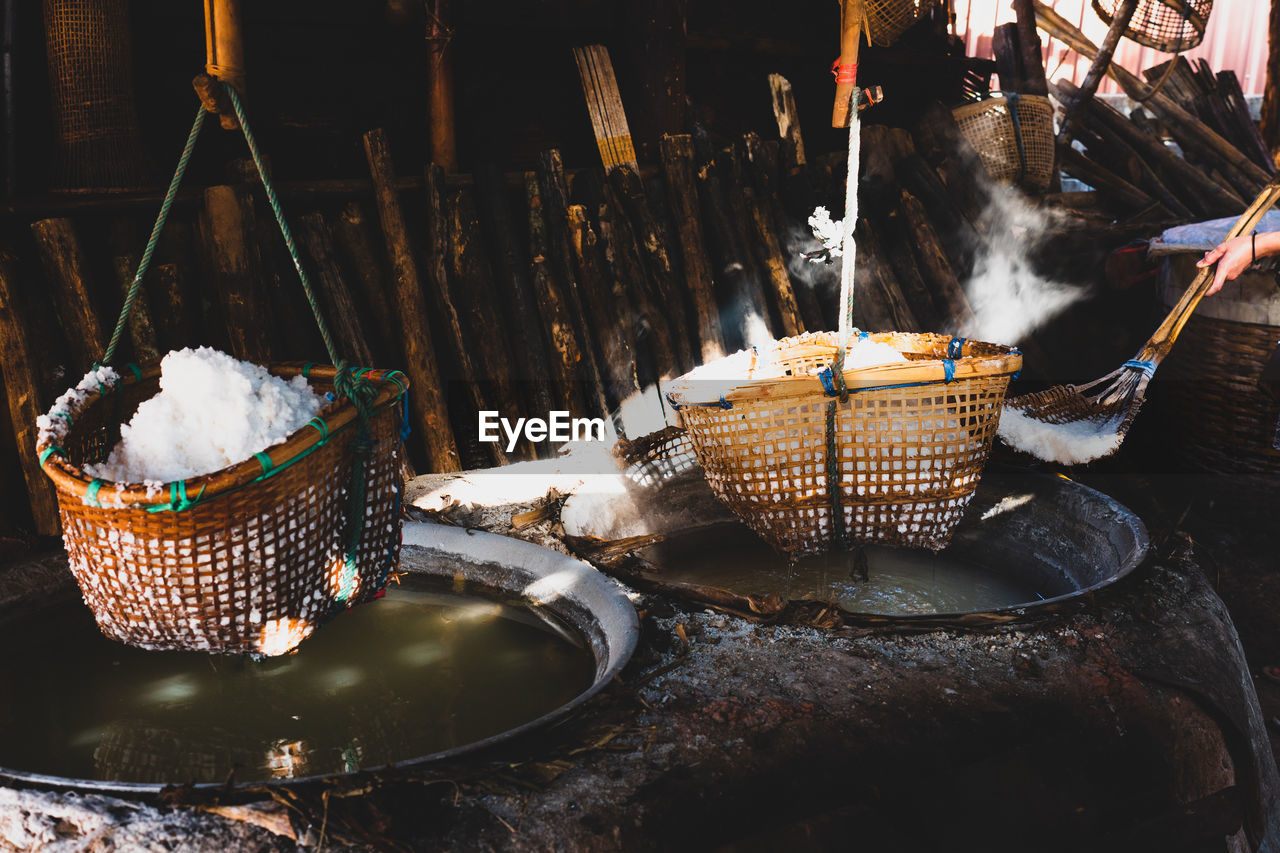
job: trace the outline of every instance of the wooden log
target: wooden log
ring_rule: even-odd
[[[33,222],[31,226],[39,251],[43,267],[74,363],[73,371],[86,370],[104,354],[110,331],[100,320],[92,304],[87,262],[71,219],[53,218]]]
[[[591,226],[586,207],[572,204],[568,209],[569,237],[574,254],[576,270],[587,313],[589,327],[594,331],[593,342],[606,375],[608,401],[611,408],[616,408],[639,391],[632,334],[629,319],[620,315],[629,311],[629,305],[615,305],[612,289],[604,273],[604,259],[598,237]]]
[[[42,472],[36,452],[37,431],[36,420],[41,413],[42,395],[36,366],[41,363],[40,355],[32,346],[20,302],[16,260],[10,250],[0,250],[0,366],[7,403],[36,532],[44,537],[58,535],[60,524],[56,496],[52,483]]]
[[[972,324],[973,313],[966,296],[947,258],[931,222],[921,202],[904,189],[901,194],[901,209],[916,238],[916,250],[921,269],[932,284],[935,303],[943,311],[944,329],[956,333]]]
[[[383,130],[375,129],[364,134],[364,147],[374,186],[378,212],[394,282],[395,304],[406,355],[406,374],[411,382],[410,404],[420,440],[425,449],[430,473],[458,470],[460,462],[452,433],[434,345],[432,340],[423,289],[395,187],[395,172]]]
[[[671,347],[677,357],[677,365],[682,373],[694,367],[692,336],[684,307],[684,289],[680,287],[661,226],[650,205],[639,176],[624,164],[609,173],[608,180],[629,221],[644,264],[649,302],[656,308],[660,306],[661,314],[667,328]]]
[[[985,247],[987,240],[962,212],[934,169],[919,155],[913,152],[895,162],[895,172],[902,186],[923,202],[928,211],[947,256],[962,278],[972,270],[976,255]]]
[[[299,243],[307,256],[309,274],[318,288],[325,312],[327,324],[343,357],[353,366],[371,367],[376,364],[349,288],[337,264],[331,233],[322,213],[315,211],[304,215],[298,221],[297,235]]]
[[[1235,128],[1241,141],[1241,149],[1256,163],[1271,174],[1275,174],[1277,169],[1262,138],[1258,123],[1254,122],[1239,81],[1235,71],[1229,69],[1217,72],[1218,91],[1226,106],[1228,117]]]
[[[136,230],[131,220],[121,219],[110,224],[108,240],[111,248],[113,269],[120,286],[121,301],[126,298],[137,271],[140,255],[137,242]],[[152,320],[153,314],[147,289],[144,281],[137,294],[128,321],[127,329],[134,362],[143,363],[157,359],[161,356],[157,334]]]
[[[1248,204],[1231,190],[1218,183],[1209,180],[1205,174],[1172,151],[1150,132],[1105,103],[1091,101],[1087,114],[1109,132],[1125,142],[1158,174],[1169,189],[1176,192],[1183,204],[1200,214],[1208,216],[1223,215],[1243,209]],[[1054,91],[1062,90],[1066,97],[1074,97],[1072,83],[1064,79],[1055,84]]]
[[[748,188],[744,194],[754,238],[752,245],[758,262],[764,271],[764,279],[774,314],[779,318],[781,334],[785,336],[794,336],[805,332],[805,324],[801,317],[792,283],[787,271],[785,259],[770,216],[764,208],[764,204],[756,195],[755,191]]]
[[[686,134],[662,136],[660,148],[669,201],[677,232],[685,277],[685,286],[692,298],[702,363],[717,359],[726,354],[714,292],[714,285],[698,210],[697,191],[694,181],[692,138]]]
[[[333,224],[333,233],[340,257],[345,263],[345,268],[352,277],[352,289],[360,302],[368,308],[366,331],[367,341],[377,363],[388,366],[399,366],[405,362],[393,306],[393,295],[387,286],[388,279],[385,275],[385,265],[374,251],[374,244],[366,211],[360,202],[353,201],[346,205]]]
[[[503,443],[487,443],[481,447],[475,420],[479,412],[492,409],[488,386],[482,386],[480,369],[463,327],[463,309],[454,298],[454,289],[450,284],[449,266],[452,255],[451,235],[455,227],[452,215],[452,206],[446,202],[447,191],[442,167],[432,163],[425,172],[428,255],[426,273],[429,308],[441,319],[455,372],[453,377],[463,392],[450,394],[449,400],[455,434],[461,446],[485,452],[489,464],[502,465],[508,462]],[[458,405],[466,405],[466,412],[458,411]]]
[[[1268,57],[1261,114],[1260,132],[1273,163],[1280,165],[1276,155],[1280,155],[1280,0],[1271,0],[1268,22]]]
[[[1243,188],[1233,181],[1233,186],[1246,197],[1253,197],[1259,188],[1269,180],[1269,175],[1219,135],[1181,107],[1162,92],[1153,92],[1134,75],[1115,63],[1110,63],[1107,71],[1130,97],[1141,102],[1161,118],[1186,152],[1197,154],[1212,162],[1230,178],[1234,175],[1247,181],[1248,186]],[[1073,25],[1040,0],[1033,0],[1038,24],[1044,30],[1090,60],[1097,54],[1097,48]]]
[[[702,166],[697,173],[699,197],[703,222],[706,226],[716,282],[717,304],[726,346],[731,351],[745,348],[752,334],[749,324],[751,316],[767,322],[768,308],[734,221],[724,187],[723,165],[713,161]]]
[[[944,323],[942,312],[936,303],[919,265],[914,248],[915,236],[900,206],[896,206],[874,224],[869,223],[871,232],[879,237],[878,241],[898,283],[906,303],[923,331],[940,332]]]
[[[482,239],[473,189],[459,188],[452,204],[445,203],[450,213],[450,295],[459,312],[480,380],[488,390],[489,408],[499,411],[500,417],[513,419],[523,416],[524,407],[517,390],[511,355],[506,343],[508,336],[500,320],[499,295],[488,260],[488,253]],[[522,458],[536,458],[535,449],[528,439],[522,435],[515,454]]]
[[[567,181],[560,152],[556,149],[548,149],[539,155],[538,171],[551,261],[564,290],[576,339],[581,342],[590,340],[581,299],[573,272],[572,254],[566,237],[568,198]],[[584,384],[583,393],[591,414],[602,417],[609,416],[603,393],[603,378],[591,348],[583,347],[580,351],[579,374]]]
[[[1064,171],[1088,184],[1106,195],[1123,208],[1130,210],[1141,210],[1156,203],[1151,197],[1119,176],[1069,146],[1060,149],[1059,156]]]
[[[654,377],[640,376],[641,381],[671,379],[684,373],[668,319],[668,309],[648,281],[638,239],[621,201],[611,185],[607,184],[602,189],[603,203],[600,210],[601,229],[606,248],[606,256],[616,278],[624,287],[618,302],[631,305],[634,312],[634,336],[638,352],[648,349],[655,372]]]
[[[587,409],[578,375],[581,351],[564,287],[556,278],[549,255],[550,248],[540,183],[537,172],[525,172],[525,188],[529,214],[531,281],[548,346],[548,355],[556,393],[557,408],[577,414],[585,413]]]
[[[195,250],[197,240],[192,221],[172,214],[161,235],[152,266],[144,285],[148,288],[155,310],[153,316],[162,349],[166,352],[197,344],[199,325],[194,316],[201,298],[202,265],[197,261]]]
[[[262,216],[256,215],[258,210],[249,204],[246,208],[246,221],[253,239],[249,252],[255,283],[271,316],[283,318],[298,318],[298,321],[273,324],[271,334],[276,351],[286,353],[291,360],[303,358],[327,363],[330,359],[293,260],[285,244],[275,219],[269,212]],[[313,282],[313,290],[320,299],[319,285]]]
[[[477,168],[475,175],[482,224],[493,241],[492,259],[501,296],[499,301],[504,310],[504,324],[515,368],[515,377],[531,414],[549,412],[553,408],[545,346],[540,325],[534,320],[538,315],[529,274],[530,268],[525,247],[527,240],[517,234],[512,218],[506,185],[496,167],[490,163]]]
[[[990,200],[987,182],[980,179],[985,173],[980,157],[959,129],[952,112],[940,103],[934,102],[925,109],[912,134],[916,149],[936,170],[949,195],[969,222],[979,233],[983,232],[983,216]]]
[[[634,170],[638,169],[637,158],[609,52],[605,46],[597,44],[574,48],[573,52],[584,93],[599,153],[607,173],[620,165],[626,165]]]
[[[860,219],[856,229],[855,237],[860,255],[865,259],[863,264],[870,273],[868,287],[876,291],[887,323],[885,330],[912,332],[924,330],[915,316],[903,293],[886,255],[878,232],[869,219]]]
[[[996,63],[1000,89],[1005,92],[1024,93],[1026,75],[1022,67],[1023,57],[1018,41],[1019,33],[1017,23],[1007,23],[995,27],[992,37],[992,48]]]
[[[685,126],[686,94],[686,53],[685,0],[650,0],[644,3],[628,3],[621,5],[629,67],[637,76],[639,85],[632,92],[632,122],[633,140],[642,160],[657,160],[659,142],[663,135],[682,132]]]
[[[780,261],[788,276],[798,312],[799,326],[809,330],[817,330],[824,327],[823,317],[813,286],[800,274],[793,274],[794,269],[804,267],[793,254],[798,254],[788,237],[792,222],[782,209],[779,199],[780,174],[779,145],[776,141],[764,142],[753,131],[743,135],[746,168],[750,173],[757,201],[764,209],[781,251]]]
[[[207,259],[213,274],[217,299],[220,303],[233,355],[237,358],[263,365],[271,360],[271,347],[267,333],[265,301],[259,287],[260,267],[252,253],[258,242],[254,237],[248,211],[251,199],[246,187],[211,186],[205,190],[206,237]]]
[[[1034,7],[1031,0],[1012,0],[1012,7],[1015,12],[1018,45],[1021,55],[1020,68],[1023,76],[1021,93],[1033,95],[1048,95],[1048,89],[1041,41],[1037,29]]]
[[[771,73],[768,78],[774,115],[777,123],[780,138],[788,141],[793,165],[804,166],[806,162],[805,151],[792,86],[786,78],[779,74]]]
[[[429,0],[426,4],[427,14],[426,38],[428,46],[428,103],[430,134],[430,161],[440,165],[447,173],[457,170],[456,122],[453,84],[452,18],[450,0]]]
[[[1076,98],[1064,105],[1065,109],[1056,142],[1059,147],[1066,147],[1070,142],[1078,116],[1084,107],[1093,97],[1102,79],[1106,75],[1115,49],[1124,34],[1130,20],[1136,10],[1138,0],[1120,0],[1113,9],[1112,19],[1109,28],[1101,45],[1096,53]]]
[[[1164,183],[1132,147],[1117,137],[1109,135],[1092,116],[1086,115],[1080,118],[1076,136],[1086,147],[1091,158],[1096,162],[1105,162],[1121,177],[1149,195],[1177,217],[1188,220],[1194,218],[1193,212]]]

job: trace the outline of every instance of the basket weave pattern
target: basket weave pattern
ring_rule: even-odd
[[[864,0],[864,6],[867,14],[868,36],[870,43],[879,46],[890,46],[895,42],[912,26],[927,14],[935,4],[935,0]]]
[[[1140,0],[1126,29],[1126,35],[1136,42],[1163,52],[1174,53],[1192,49],[1201,43],[1213,5],[1213,0]],[[1092,5],[1099,17],[1109,26],[1122,0],[1093,0]]]
[[[1020,357],[1003,347],[969,342],[955,364],[966,362],[977,369],[953,380],[857,390],[858,371],[846,372],[851,391],[848,402],[837,406],[834,439],[839,468],[839,495],[848,541],[939,549],[945,547],[971,498],[988,455],[1010,376],[1020,367]],[[836,336],[826,333],[781,341],[782,361],[796,375],[779,379],[753,394],[730,393],[724,398],[729,407],[690,404],[679,411],[711,488],[740,519],[780,551],[793,556],[823,552],[836,545],[832,503],[827,481],[827,407],[831,400],[816,379],[806,375],[813,366],[830,363]],[[928,361],[940,367],[950,339],[939,335],[882,334],[870,339],[891,342],[902,352],[915,354],[913,369]],[[798,344],[811,351],[798,358],[788,358],[785,351]],[[829,353],[814,355],[811,343],[829,343]]]
[[[1053,173],[1055,158],[1052,105],[1047,97],[1030,95],[1017,95],[1015,108],[1010,109],[1009,98],[998,96],[957,108],[953,112],[960,130],[976,150],[992,179],[998,182],[1016,183],[1032,191],[1042,192],[1048,188]],[[1012,120],[1015,112],[1017,117],[1017,124]]]
[[[1167,392],[1170,411],[1176,425],[1177,456],[1189,467],[1201,471],[1268,478],[1272,488],[1280,488],[1280,453],[1273,446],[1280,410],[1280,403],[1272,399],[1258,387],[1257,380],[1280,340],[1280,327],[1230,321],[1196,314],[1191,317],[1182,333],[1181,346],[1175,347],[1167,360],[1163,387]]]
[[[356,458],[350,442],[358,429],[349,403],[331,404],[320,414],[333,428],[326,441],[290,465],[279,459],[271,476],[262,477],[262,466],[256,460],[187,482],[187,496],[196,502],[184,509],[151,511],[145,506],[115,506],[110,484],[98,492],[99,507],[85,502],[81,492],[67,487],[67,477],[55,477],[70,567],[104,635],[143,648],[274,654],[289,651],[342,607],[374,596],[398,562],[400,535],[398,504],[401,443],[397,397],[388,382],[375,372],[370,377],[382,391],[369,422],[372,451],[364,458],[365,504],[362,534],[356,550],[356,575],[345,599],[342,590],[349,493]],[[151,370],[139,381],[125,380],[104,396],[92,395],[78,413],[64,443],[69,459],[52,458],[48,464],[78,475],[79,466],[101,458],[118,437],[118,423],[157,390],[159,371]],[[230,477],[243,481],[203,503],[198,495]],[[332,390],[332,368],[327,379],[311,373],[312,388],[322,393]],[[302,433],[320,433],[308,425],[279,447],[287,447]],[[287,367],[272,370],[287,376]]]

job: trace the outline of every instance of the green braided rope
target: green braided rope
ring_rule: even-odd
[[[100,364],[110,364],[113,358],[129,316],[140,289],[141,282],[149,267],[162,230],[166,222],[179,186],[184,175],[206,115],[203,104],[198,110],[183,151],[169,185],[136,273],[130,285],[116,325]]]

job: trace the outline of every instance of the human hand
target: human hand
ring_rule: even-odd
[[[1253,235],[1245,235],[1225,241],[1205,254],[1203,258],[1197,262],[1197,266],[1203,268],[1217,263],[1214,280],[1206,295],[1216,294],[1227,281],[1236,279],[1255,259],[1254,240]]]

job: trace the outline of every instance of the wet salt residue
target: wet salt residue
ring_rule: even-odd
[[[1114,453],[1124,438],[1119,429],[1123,419],[1117,417],[1080,420],[1061,424],[1050,423],[1028,416],[1019,410],[1007,407],[1002,412],[997,435],[1010,446],[1046,461],[1064,464],[1083,464]]]
[[[214,472],[240,462],[280,442],[317,415],[326,402],[301,375],[287,380],[272,375],[264,368],[207,347],[170,352],[161,363],[160,393],[140,405],[129,423],[121,426],[121,439],[104,463],[85,465],[86,473],[104,480],[131,483],[176,481]]]

